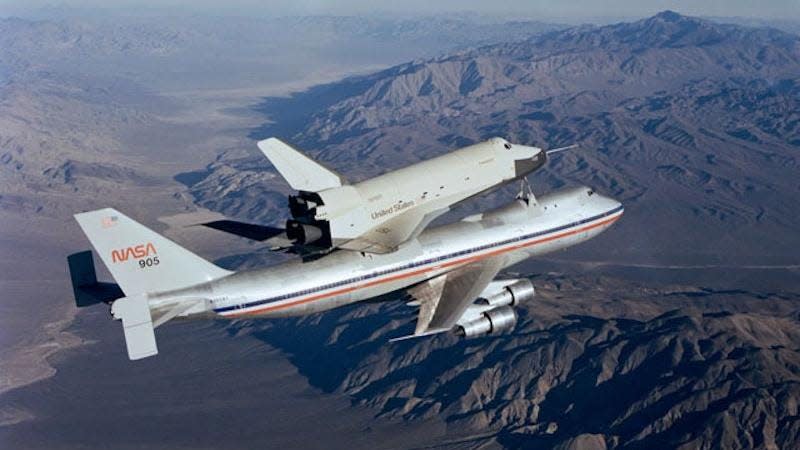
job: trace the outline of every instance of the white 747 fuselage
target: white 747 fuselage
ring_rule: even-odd
[[[294,261],[261,269],[238,272],[216,280],[176,290],[148,293],[148,300],[151,310],[168,309],[177,302],[193,299],[205,299],[181,315],[188,316],[213,312],[226,318],[275,317],[309,314],[368,299],[405,288],[487,258],[503,257],[502,267],[507,267],[530,257],[560,250],[592,238],[611,226],[624,213],[620,203],[583,187],[550,194],[529,203],[519,200],[496,210],[467,218],[458,222],[426,230],[417,239],[388,254],[369,254],[347,251],[338,251],[311,262]]]

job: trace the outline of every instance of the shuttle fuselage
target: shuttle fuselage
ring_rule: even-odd
[[[292,215],[286,226],[287,237],[298,244],[327,248],[337,248],[374,253],[390,253],[420,234],[430,222],[453,206],[467,199],[528,175],[546,163],[547,155],[541,148],[510,143],[503,138],[493,138],[356,183],[348,184],[343,177],[333,172],[277,139],[271,138],[259,142],[258,146],[299,193],[289,197],[289,208]]]

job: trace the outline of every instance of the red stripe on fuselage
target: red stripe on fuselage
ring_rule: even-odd
[[[289,302],[265,306],[253,310],[224,314],[225,317],[239,317],[257,314],[291,307],[318,300],[393,281],[414,276],[422,273],[462,264],[466,264],[489,257],[526,247],[552,241],[596,228],[616,221],[623,214],[621,213],[615,216],[596,223],[569,231],[532,241],[490,251],[483,254],[471,256],[425,268],[421,268],[410,272],[394,275],[384,278],[370,281],[365,283],[315,295]]]

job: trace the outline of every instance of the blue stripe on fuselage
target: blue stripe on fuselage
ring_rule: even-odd
[[[380,270],[369,274],[307,289],[247,303],[218,308],[213,311],[219,313],[248,308],[274,302],[300,297],[330,289],[370,280],[387,275],[411,269],[417,269],[430,264],[437,264],[447,260],[521,241],[528,240],[572,228],[610,216],[624,210],[622,205],[599,215],[550,229],[496,242],[451,253],[430,259],[411,263],[389,269]]]

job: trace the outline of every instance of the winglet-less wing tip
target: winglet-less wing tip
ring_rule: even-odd
[[[417,334],[413,334],[395,338],[390,339],[389,342],[395,342],[407,340],[417,338],[424,337],[449,331],[449,329],[442,328],[440,329],[435,329],[429,330],[423,333]]]

